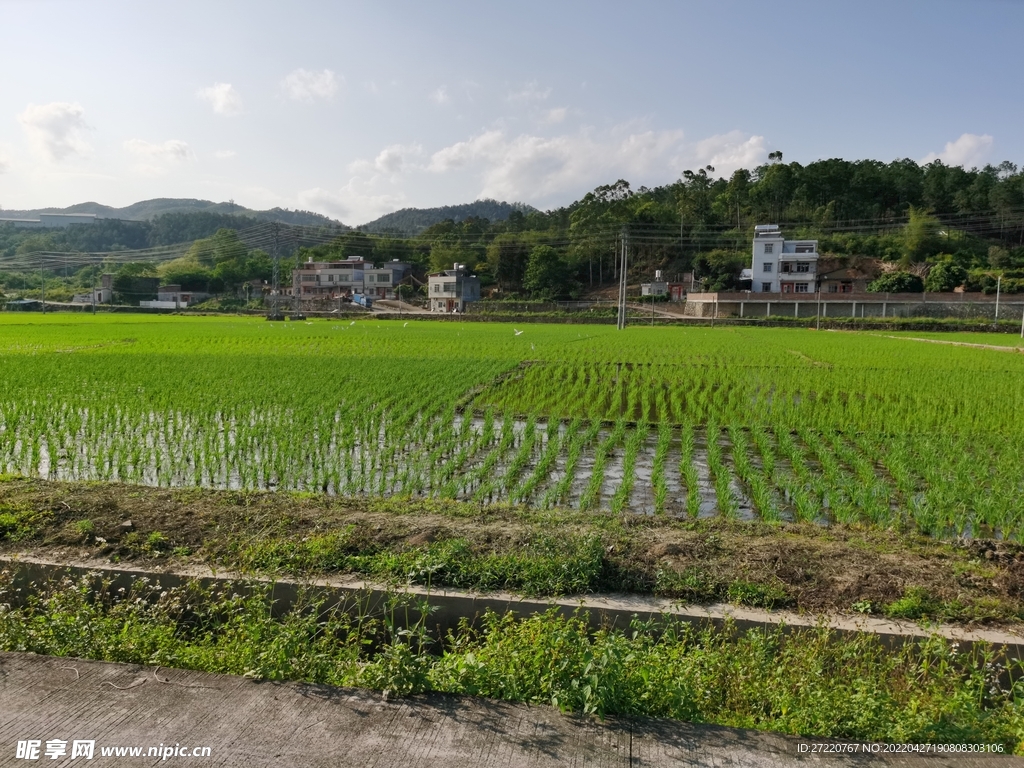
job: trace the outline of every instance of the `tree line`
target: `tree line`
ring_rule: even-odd
[[[1024,290],[1024,172],[1010,162],[970,169],[933,162],[826,159],[805,165],[783,162],[782,153],[771,153],[766,164],[721,177],[712,166],[685,171],[670,185],[634,188],[625,180],[598,187],[568,206],[542,211],[516,205],[502,221],[476,216],[435,222],[413,238],[351,230],[302,245],[301,240],[281,253],[282,281],[299,261],[361,257],[378,264],[397,259],[414,264],[419,275],[465,263],[496,297],[573,298],[616,282],[617,256],[624,238],[629,242],[631,283],[650,279],[659,268],[669,280],[691,271],[707,291],[739,288],[739,271],[749,265],[753,226],[763,223],[780,223],[787,237],[819,239],[819,251],[840,261],[869,256],[892,265],[871,287],[878,290],[948,290],[961,284],[975,290],[992,290],[1001,276],[1003,291]],[[0,253],[40,250],[118,250],[196,239],[187,255],[159,267],[119,266],[126,272],[147,271],[192,289],[232,291],[248,280],[269,280],[272,263],[270,250],[246,248],[235,232],[257,223],[249,218],[207,213],[164,215],[150,222],[105,222],[46,233],[0,228]],[[21,281],[29,286],[35,278],[28,273]]]

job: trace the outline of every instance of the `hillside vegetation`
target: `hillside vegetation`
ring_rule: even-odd
[[[72,214],[94,214],[100,217],[136,221],[148,221],[167,214],[206,213],[248,218],[260,221],[269,221],[300,226],[339,226],[341,222],[311,211],[283,209],[279,207],[261,211],[247,208],[236,204],[232,201],[217,203],[205,200],[172,198],[158,198],[139,202],[120,208],[109,206],[94,202],[86,202],[63,208],[52,207],[27,210],[1,210],[0,216],[7,218],[14,217],[32,218],[41,213]]]
[[[212,236],[220,230],[235,230],[245,255],[230,247],[232,267],[220,269],[219,255],[190,265],[193,289],[234,290],[246,279],[266,279],[269,253],[277,246],[285,282],[297,261],[361,257],[377,263],[397,259],[413,263],[420,274],[462,262],[475,271],[495,298],[572,299],[614,282],[621,239],[628,236],[631,284],[651,279],[658,269],[671,281],[692,270],[705,290],[739,289],[739,271],[749,264],[750,242],[756,223],[779,223],[788,238],[818,238],[820,252],[843,267],[869,260],[884,267],[874,291],[948,291],[961,285],[972,291],[995,292],[998,280],[1004,293],[1024,291],[1024,174],[1011,161],[969,170],[935,161],[923,166],[910,159],[891,161],[829,159],[804,165],[783,162],[781,153],[772,153],[769,162],[752,170],[738,169],[728,178],[717,176],[712,166],[686,171],[670,185],[634,189],[625,179],[596,188],[568,206],[542,212],[519,204],[479,201],[470,205],[394,212],[357,230],[340,231],[336,226],[290,228],[279,241],[272,235],[250,236],[243,232],[258,223],[253,218],[211,211],[163,214],[145,222],[111,221],[47,232],[0,227],[0,253],[10,258],[8,270],[0,275],[0,290],[37,290],[46,278],[48,295],[90,284],[100,267],[98,260],[74,259],[66,277],[60,269],[42,270],[28,256],[38,252],[115,251],[181,243]],[[103,268],[155,273],[153,265],[123,267],[124,257]],[[165,259],[184,255],[188,245]]]
[[[430,226],[448,220],[458,223],[470,218],[483,219],[496,222],[507,220],[513,212],[527,213],[538,210],[526,204],[501,202],[485,198],[472,203],[431,208],[408,208],[393,212],[358,227],[359,230],[376,234],[390,234],[417,235]]]

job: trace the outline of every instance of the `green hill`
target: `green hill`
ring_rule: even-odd
[[[383,216],[366,224],[360,225],[357,229],[370,233],[389,234],[416,235],[432,225],[448,219],[459,222],[472,217],[496,221],[505,221],[515,211],[526,213],[537,210],[531,206],[521,203],[510,203],[488,199],[484,199],[471,203],[431,208],[406,208]]]
[[[117,208],[94,202],[86,202],[63,208],[53,207],[29,210],[2,210],[0,217],[23,217],[30,218],[41,213],[76,213],[93,214],[105,218],[133,221],[148,221],[166,214],[208,213],[251,218],[261,221],[268,221],[300,226],[340,226],[341,222],[315,212],[277,208],[262,211],[250,209],[231,202],[216,202],[194,199],[159,198],[138,202],[122,208]]]

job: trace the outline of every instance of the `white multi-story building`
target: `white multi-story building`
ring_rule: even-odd
[[[818,254],[816,240],[784,240],[778,225],[756,225],[755,230],[751,271],[752,291],[759,293],[813,293],[816,287]]]
[[[454,264],[452,269],[428,275],[428,291],[429,307],[431,311],[440,312],[464,312],[466,302],[480,300],[480,281],[478,277],[470,274],[464,264]]]

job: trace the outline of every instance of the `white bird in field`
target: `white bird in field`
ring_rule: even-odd
[[[355,321],[351,321],[350,323],[350,327],[351,326],[355,324]]]
[[[535,344],[531,343],[531,350],[535,350]]]
[[[514,335],[517,336],[521,335],[523,332],[523,331],[516,329],[514,329]]]
[[[408,325],[408,321],[404,323],[403,322],[403,327],[406,327]]]

